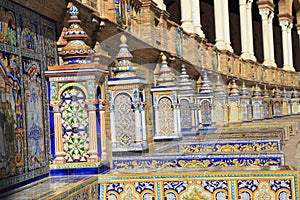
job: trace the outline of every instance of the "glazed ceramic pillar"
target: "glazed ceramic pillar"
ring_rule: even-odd
[[[191,119],[192,127],[192,131],[195,130],[195,123],[196,125],[195,118],[195,110],[193,105],[190,110],[191,114]]]
[[[176,104],[173,104],[173,116],[174,122],[173,120],[174,126],[174,133],[178,135],[179,129],[179,127],[180,121],[178,121],[177,106]]]
[[[111,106],[110,111],[110,116],[111,132],[112,147],[116,147],[117,146],[115,126],[115,119],[114,110],[113,106]]]
[[[59,106],[58,105],[54,105],[56,106],[53,106],[54,119],[54,123],[55,141],[55,158],[53,162],[55,164],[60,164],[65,163],[64,154],[65,156],[65,154],[63,150],[63,143],[62,132],[63,134],[62,128],[62,124],[61,111]]]
[[[201,26],[200,9],[200,1],[198,0],[189,0],[191,1],[192,9],[192,22],[194,26],[194,32],[200,36],[200,37],[205,38],[205,36],[201,28],[203,26]]]
[[[106,140],[106,134],[105,117],[105,110],[100,110],[100,118],[101,134],[101,157],[102,159],[106,159],[107,157]]]
[[[215,123],[215,105],[211,105],[211,123]]]
[[[141,118],[139,109],[139,105],[135,104],[134,106],[135,122],[135,142],[141,142],[142,140],[141,124]]]
[[[192,9],[191,0],[180,0],[181,6],[181,25],[183,29],[189,33],[193,33],[194,31],[194,27],[192,21]]]
[[[143,102],[141,105],[141,110],[142,126],[142,138],[145,143],[147,139],[146,130],[146,124],[145,109],[145,105]]]
[[[273,30],[272,23],[273,15],[274,15],[272,11],[268,9],[260,9],[259,12],[261,16],[262,20],[262,26],[263,40],[263,44],[264,60],[263,64],[267,66],[271,66],[275,67],[276,65],[274,61],[274,55],[273,34]]]
[[[155,125],[155,132],[157,135],[160,131],[159,116],[159,109],[158,105],[154,105],[154,115],[155,123],[154,121]]]
[[[178,103],[177,108],[177,118],[178,132],[178,136],[182,137],[181,136],[181,125],[180,121],[181,123],[180,110],[180,106]]]
[[[198,105],[195,105],[195,113],[194,111],[195,118],[195,130],[198,131],[199,125],[199,118],[198,111],[199,113]]]
[[[91,162],[96,162],[99,160],[98,155],[97,140],[97,136],[96,119],[96,109],[95,105],[88,105],[88,120],[89,126],[88,124],[89,132],[89,150],[88,152],[89,156],[88,161]]]

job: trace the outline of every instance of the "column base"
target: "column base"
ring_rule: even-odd
[[[283,70],[290,71],[295,71],[294,67],[290,65],[284,65],[283,68]]]
[[[88,159],[87,158],[88,162],[98,162],[99,161],[98,152],[94,150],[93,151],[89,151],[88,154],[90,155]]]
[[[205,35],[203,31],[201,30],[201,26],[194,26],[194,32],[200,36],[201,38],[205,38]]]
[[[106,158],[107,160],[107,154],[106,150],[102,150],[101,159],[105,160]]]
[[[263,65],[273,67],[277,67],[276,63],[273,61],[269,60],[265,60],[263,63]]]
[[[217,41],[215,45],[217,48],[217,49],[222,50],[226,50],[230,52],[233,52],[233,50],[230,44],[226,43],[223,41]]]
[[[247,52],[246,52],[241,54],[241,58],[244,60],[250,60],[256,62],[257,60],[255,56],[253,56],[255,55]]]
[[[226,50],[231,51],[229,52],[233,52],[233,48],[231,47],[230,43],[226,43]]]
[[[66,163],[66,160],[64,158],[64,153],[62,152],[61,153],[57,153],[55,156],[55,159],[53,160],[53,164],[62,164]]]
[[[194,33],[194,27],[192,23],[193,22],[187,21],[182,21],[182,25],[181,26],[186,32],[190,33]]]

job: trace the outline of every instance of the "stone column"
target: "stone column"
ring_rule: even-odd
[[[181,25],[183,29],[189,33],[193,33],[194,32],[194,28],[192,22],[192,12],[191,1],[189,0],[180,0],[181,6]]]
[[[214,8],[215,24],[215,28],[216,42],[215,46],[219,49],[226,49],[226,47],[224,41],[223,29],[222,14],[222,0],[214,0]]]
[[[192,21],[194,28],[194,32],[200,36],[200,37],[205,38],[205,36],[201,28],[202,27],[201,25],[200,8],[200,4],[199,0],[189,0],[191,1],[192,9]]]
[[[253,37],[252,18],[252,4],[253,0],[240,0],[240,15],[241,35],[242,53],[241,57],[244,59],[246,59],[256,61],[256,59],[254,55],[253,46]]]
[[[216,43],[215,45],[218,49],[223,50],[227,50],[233,52],[233,50],[231,46],[230,45],[230,37],[229,20],[228,1],[229,0],[214,0],[214,7],[215,23]]]
[[[222,2],[223,16],[222,16],[224,27],[223,25],[224,36],[224,40],[226,47],[227,50],[231,52],[233,52],[233,50],[231,46],[230,38],[230,34],[229,17],[229,9],[228,0],[221,0]]]
[[[244,23],[247,22],[247,13],[246,4],[247,0],[241,0],[239,1],[240,11],[240,19],[241,37],[241,45],[242,49],[241,53],[242,53],[241,57],[244,59],[249,59],[249,57],[248,52],[249,54],[248,47],[248,39],[247,35],[248,27],[247,29],[248,23]]]
[[[98,152],[97,136],[96,119],[96,106],[92,104],[88,104],[90,105],[87,105],[88,113],[88,120],[89,126],[88,124],[89,134],[89,150],[88,152],[89,156],[88,161],[91,162],[95,162],[99,161]]]
[[[61,116],[60,103],[53,103],[55,104],[50,103],[53,105],[54,121],[55,142],[55,158],[53,161],[54,164],[60,164],[65,163],[65,157],[64,159],[65,153],[63,150],[63,143],[62,132],[63,134],[62,127],[62,121]]]
[[[288,43],[289,55],[289,63],[291,67],[291,71],[295,71],[294,67],[293,66],[293,57],[292,42],[292,33],[291,29],[293,28],[293,24],[291,21],[287,30]]]
[[[256,59],[254,55],[253,34],[252,19],[253,21],[252,16],[252,6],[253,0],[248,0],[246,6],[247,17],[247,21],[248,27],[247,25],[248,31],[247,30],[248,40],[248,46],[249,56],[251,60],[256,61]]]
[[[267,66],[271,66],[276,67],[276,65],[274,61],[274,53],[273,36],[273,32],[272,21],[274,13],[270,9],[264,8],[266,9],[260,9],[259,12],[262,18],[262,26],[263,42],[264,60],[263,64]]]
[[[280,24],[282,31],[282,35],[283,59],[283,69],[286,70],[295,71],[295,69],[293,67],[293,62],[292,49],[291,30],[293,24],[288,20],[280,20]]]
[[[269,16],[268,17],[268,27],[269,37],[268,35],[269,41],[269,51],[270,55],[269,53],[270,61],[272,66],[276,67],[274,55],[274,45],[273,30],[273,26],[272,22],[274,17],[274,12],[270,12]]]
[[[287,20],[285,21],[280,21],[280,25],[282,30],[282,40],[283,56],[283,69],[287,70],[288,69],[290,68],[289,63],[289,56],[288,47],[287,34],[287,30],[289,22]]]

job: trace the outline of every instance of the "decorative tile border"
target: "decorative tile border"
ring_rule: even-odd
[[[299,179],[296,171],[287,170],[269,171],[254,171],[249,168],[248,171],[199,172],[179,172],[147,174],[122,174],[98,176],[98,181],[100,185],[100,195],[101,199],[111,198],[114,199],[125,199],[129,196],[139,199],[144,199],[147,197],[159,200],[165,199],[169,200],[174,199],[202,199],[244,199],[248,197],[251,199],[258,199],[263,196],[281,200],[288,196],[289,199],[298,200],[299,198]]]
[[[136,169],[151,169],[174,168],[201,168],[228,167],[233,166],[237,167],[248,166],[284,166],[284,156],[282,152],[265,152],[260,154],[254,153],[246,153],[242,154],[232,153],[227,153],[215,153],[189,154],[185,155],[179,154],[172,154],[174,155],[164,154],[155,155],[136,157],[117,157],[119,158],[114,157],[112,163],[112,169],[122,170],[129,169],[127,170]]]

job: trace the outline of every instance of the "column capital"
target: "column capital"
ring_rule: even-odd
[[[246,4],[246,9],[250,9],[251,11],[252,7],[253,0],[248,0]]]
[[[138,111],[139,111],[140,102],[132,102],[132,104],[133,110]]]
[[[62,112],[60,106],[61,108],[61,102],[57,101],[53,102],[50,102],[50,106],[52,107],[53,113],[61,113]]]
[[[106,110],[106,106],[108,103],[108,101],[104,99],[98,99],[99,105],[99,110],[101,111],[105,111]]]
[[[93,111],[97,110],[96,105],[94,104],[88,104],[86,108],[87,108],[88,111]]]
[[[51,107],[59,106],[57,107],[61,106],[61,102],[59,101],[51,101],[50,104]]]
[[[271,11],[268,17],[268,20],[269,22],[273,20],[274,16],[274,12]]]
[[[239,5],[245,5],[247,2],[247,0],[239,0]]]
[[[279,24],[284,32],[285,29],[286,30],[291,29],[293,27],[293,23],[286,19],[285,20],[281,20],[280,19]]]
[[[263,20],[267,20],[269,16],[270,12],[270,10],[266,8],[262,9],[259,9],[259,14],[261,15],[262,19]]]

